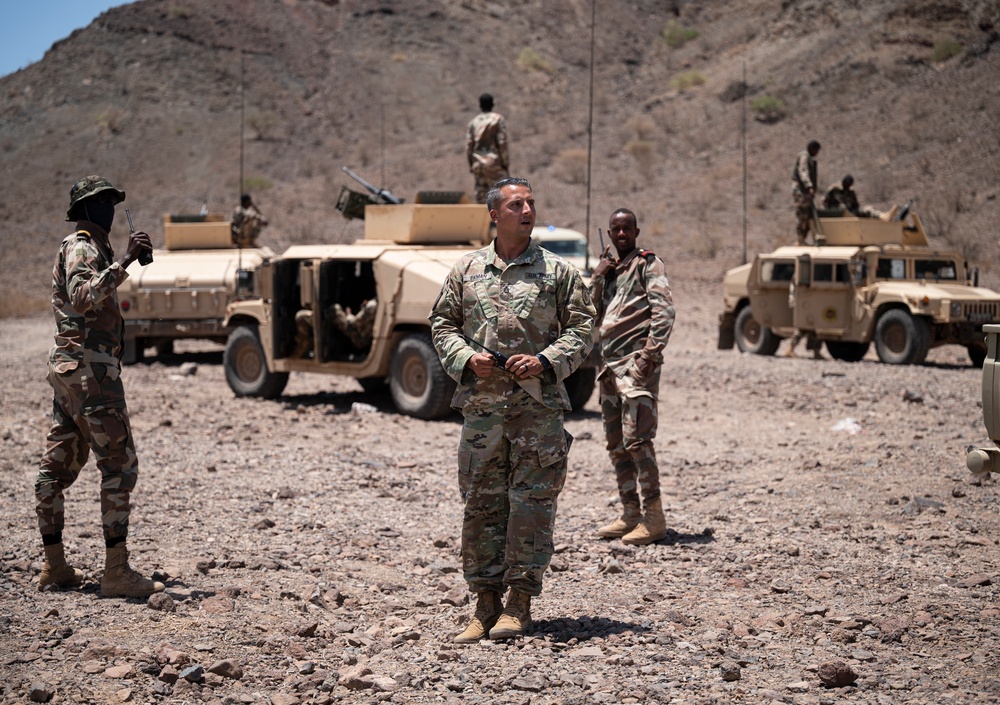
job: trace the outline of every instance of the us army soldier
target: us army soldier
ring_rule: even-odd
[[[493,110],[494,100],[492,94],[484,93],[479,98],[480,112],[468,123],[466,139],[466,152],[470,170],[474,177],[477,203],[486,203],[487,192],[499,180],[509,177],[509,162],[507,128],[504,117]]]

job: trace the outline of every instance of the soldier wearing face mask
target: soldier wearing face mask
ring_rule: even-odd
[[[35,484],[36,512],[46,560],[39,578],[39,588],[80,586],[84,574],[67,563],[63,548],[64,492],[77,478],[92,450],[102,475],[100,497],[106,563],[100,587],[104,596],[145,597],[164,588],[163,584],[143,577],[129,566],[126,540],[128,535],[131,492],[137,482],[138,466],[120,372],[124,325],[117,298],[117,288],[128,276],[126,268],[143,254],[152,255],[150,236],[141,231],[130,234],[125,254],[116,260],[109,238],[117,204],[125,200],[125,194],[101,176],[87,176],[72,185],[67,220],[77,222],[74,232],[62,241],[53,270],[51,301],[56,324],[55,341],[48,358],[48,379],[54,391],[52,423]]]

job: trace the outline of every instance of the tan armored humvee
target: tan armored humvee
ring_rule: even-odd
[[[227,306],[242,297],[254,296],[254,272],[260,264],[275,255],[268,247],[237,249],[231,242],[229,218],[220,214],[203,215],[165,215],[164,220],[165,249],[155,251],[153,262],[145,267],[134,261],[128,268],[129,276],[117,290],[125,325],[125,349],[122,362],[129,364],[141,361],[149,348],[155,348],[160,355],[171,353],[174,340],[188,338],[206,339],[224,343],[230,333],[225,324]]]
[[[224,364],[227,381],[237,396],[277,397],[284,389],[291,371],[345,375],[357,378],[367,391],[387,386],[399,412],[429,420],[448,414],[456,383],[444,372],[431,341],[428,315],[454,262],[489,239],[490,222],[488,210],[482,205],[420,203],[415,204],[368,204],[364,206],[365,238],[352,244],[296,246],[262,263],[256,274],[259,298],[234,302],[229,307],[223,325],[232,332],[225,347]],[[336,325],[335,306],[356,312],[372,299],[377,302],[371,340],[360,345]],[[565,381],[574,408],[580,408],[590,398],[596,379],[593,359]]]
[[[948,344],[964,345],[974,365],[982,365],[987,353],[981,325],[1000,321],[1000,294],[978,286],[978,270],[971,269],[958,252],[931,248],[918,215],[904,210],[900,219],[887,221],[850,216],[818,218],[818,246],[784,246],[770,253],[757,255],[751,263],[729,270],[724,278],[724,310],[720,317],[719,349],[732,349],[734,342],[741,351],[767,355],[775,353],[782,339],[799,331],[810,334],[823,343],[833,358],[850,362],[862,360],[873,341],[880,361],[891,364],[922,364],[931,348]]]

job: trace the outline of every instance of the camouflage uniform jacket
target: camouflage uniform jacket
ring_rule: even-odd
[[[803,150],[798,156],[792,174],[792,181],[793,191],[805,194],[811,187],[814,191],[818,190],[818,167],[816,159],[809,154],[808,150]]]
[[[610,369],[618,377],[622,377],[640,355],[658,365],[662,363],[662,352],[667,343],[675,321],[675,313],[670,286],[666,275],[664,262],[653,253],[636,248],[603,277],[594,277],[591,283],[592,295],[596,306],[603,363],[601,377]]]
[[[127,271],[114,261],[114,253],[106,234],[96,225],[83,221],[77,225],[80,229],[63,240],[53,270],[51,301],[56,323],[55,343],[50,352],[50,363],[59,372],[68,372],[83,364],[100,363],[118,366],[121,357],[124,322],[119,307],[116,288],[128,277]]]
[[[467,157],[470,167],[474,167],[478,161],[485,170],[498,168],[504,172],[508,169],[509,161],[507,138],[507,128],[504,118],[498,113],[490,111],[478,114],[469,123],[467,132],[466,149]]]
[[[464,256],[453,267],[441,290],[430,316],[434,344],[445,370],[459,384],[452,402],[453,407],[462,409],[471,401],[489,406],[502,403],[517,383],[548,408],[569,410],[571,406],[563,381],[583,363],[595,343],[594,310],[589,293],[576,269],[532,240],[522,254],[506,265],[497,255],[494,244]],[[474,341],[502,354],[542,354],[552,365],[539,377],[521,381],[499,368],[488,378],[478,378],[465,364],[478,351],[462,338],[463,334]]]
[[[855,215],[860,214],[860,206],[856,194],[853,190],[843,188],[842,184],[839,182],[830,186],[824,194],[823,202],[824,208],[839,209],[843,209]]]

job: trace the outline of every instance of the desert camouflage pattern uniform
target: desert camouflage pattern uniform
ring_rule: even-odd
[[[822,203],[824,208],[844,210],[858,217],[881,218],[885,214],[869,205],[861,206],[858,200],[856,192],[852,189],[845,189],[839,181],[831,185],[824,194]]]
[[[466,150],[470,171],[474,176],[477,202],[485,204],[487,192],[498,181],[509,176],[509,161],[507,131],[505,120],[499,113],[491,111],[478,114],[469,122],[467,130]]]
[[[252,248],[257,247],[257,238],[262,228],[268,224],[267,220],[255,205],[251,204],[247,209],[240,205],[234,210],[231,221],[231,234],[233,243],[239,247],[246,248]]]
[[[107,237],[99,227],[81,220],[78,231],[63,240],[53,271],[51,300],[56,324],[55,343],[49,353],[48,380],[54,391],[52,422],[35,486],[36,510],[40,532],[44,536],[60,536],[64,525],[64,492],[77,478],[92,449],[102,477],[100,495],[104,540],[127,537],[130,509],[130,495],[138,477],[138,465],[120,373],[120,361],[124,326],[115,289],[129,276],[117,262]]]
[[[359,349],[368,349],[371,345],[377,307],[377,300],[372,299],[365,302],[358,313],[354,314],[347,311],[339,304],[333,304],[332,309],[333,322],[337,329],[344,333],[355,347]]]
[[[493,244],[462,258],[452,269],[430,314],[433,342],[446,372],[459,383],[451,404],[462,411],[465,418],[458,451],[459,489],[465,504],[462,534],[463,575],[473,592],[502,591],[505,586],[534,597],[542,591],[542,578],[553,552],[553,530],[558,496],[566,479],[567,457],[572,438],[563,428],[563,413],[571,408],[563,381],[584,362],[594,343],[594,308],[580,275],[570,264],[531,242],[525,252],[507,264],[498,257]],[[538,378],[519,380],[498,367],[490,378],[478,378],[465,364],[477,351],[461,338],[462,334],[501,354],[542,354],[552,365]]]
[[[792,190],[796,211],[797,227],[797,241],[799,245],[805,244],[812,226],[814,202],[813,198],[808,191],[812,187],[814,195],[818,190],[818,166],[815,158],[809,154],[808,150],[804,150],[798,154],[792,175]]]
[[[592,278],[591,289],[596,308],[603,365],[598,376],[601,408],[609,455],[614,466],[619,494],[624,505],[640,506],[640,491],[644,505],[660,496],[659,472],[653,443],[658,425],[658,394],[663,355],[675,321],[675,310],[664,262],[652,253],[636,248],[603,277]],[[638,358],[650,359],[655,365],[648,375],[642,376],[637,367]]]

